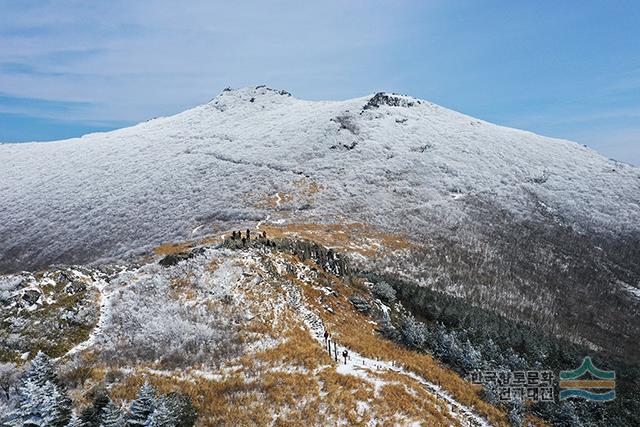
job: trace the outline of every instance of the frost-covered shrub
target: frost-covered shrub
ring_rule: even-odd
[[[97,338],[98,345],[102,348],[99,356],[106,361],[132,361],[160,362],[169,367],[173,367],[205,363],[215,364],[228,357],[239,354],[241,345],[234,332],[242,320],[242,314],[233,305],[213,304],[206,299],[216,282],[206,273],[187,262],[167,269],[154,268],[153,274],[149,275],[139,272],[139,276],[123,274],[114,285],[122,287],[108,300],[103,328]],[[188,300],[181,299],[175,293],[184,288],[192,293]]]
[[[418,349],[423,349],[426,339],[425,329],[423,325],[415,319],[412,315],[408,315],[403,320],[400,327],[400,332],[402,343],[411,348]]]
[[[524,418],[526,413],[526,408],[522,400],[519,399],[515,399],[509,402],[508,409],[508,419],[511,424],[515,427],[519,427],[523,425]]]
[[[6,402],[10,401],[11,394],[15,389],[17,385],[19,378],[19,371],[17,367],[14,363],[0,363],[0,389],[3,393],[0,397],[0,401],[4,400]]]
[[[374,296],[375,296],[383,301],[393,304],[396,300],[396,292],[394,288],[385,281],[381,281],[373,284],[372,288],[372,292]]]
[[[382,336],[390,340],[394,341],[399,340],[400,334],[396,328],[394,327],[388,314],[384,312],[383,316],[379,322],[379,331]]]

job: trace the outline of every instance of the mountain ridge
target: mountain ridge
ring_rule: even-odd
[[[391,94],[375,95],[344,101],[301,101],[287,93],[260,86],[235,90],[225,90],[212,101],[173,116],[155,119],[128,128],[45,144],[2,144],[0,157],[7,166],[0,171],[4,226],[0,226],[3,259],[12,254],[24,263],[34,233],[24,226],[43,217],[60,228],[68,241],[78,240],[74,229],[68,226],[69,218],[82,222],[76,210],[64,216],[55,213],[71,194],[77,204],[106,215],[102,219],[112,223],[121,214],[134,223],[137,219],[126,212],[127,204],[146,206],[152,191],[168,185],[166,175],[192,183],[192,197],[184,197],[185,188],[173,199],[169,193],[161,200],[167,205],[177,201],[185,206],[180,212],[169,208],[163,222],[127,244],[127,236],[106,245],[111,247],[95,259],[126,256],[136,249],[166,241],[183,239],[199,224],[197,218],[235,215],[224,211],[240,210],[239,218],[264,219],[273,213],[254,208],[256,198],[291,192],[292,181],[302,176],[325,186],[328,191],[319,191],[315,219],[367,211],[374,224],[389,227],[388,215],[415,216],[411,210],[427,208],[439,217],[456,216],[438,207],[464,215],[453,201],[476,196],[493,200],[526,217],[530,212],[530,194],[534,194],[548,213],[566,216],[578,227],[620,231],[637,230],[640,223],[640,169],[607,159],[578,144],[490,124],[415,98]],[[207,202],[198,181],[201,175],[214,175],[222,185],[251,199],[247,201],[227,200],[224,206]],[[247,189],[220,173],[226,166],[255,184]],[[112,200],[87,194],[86,186],[95,190],[128,191],[131,197],[109,194]],[[51,262],[65,262],[68,256],[48,256],[31,265],[39,267]],[[354,191],[374,193],[378,200],[374,206]],[[179,233],[168,231],[170,216],[181,222]],[[404,202],[408,208],[398,211],[385,198]],[[88,240],[74,245],[73,251],[86,252]],[[390,99],[412,106],[389,106]],[[23,204],[31,204],[26,212],[17,212]],[[68,261],[85,262],[89,259],[79,257]],[[256,189],[260,196],[246,195]],[[142,215],[153,220],[145,208]],[[116,243],[128,248],[112,248]]]

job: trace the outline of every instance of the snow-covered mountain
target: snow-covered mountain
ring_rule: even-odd
[[[566,299],[583,301],[581,311],[600,310],[588,301],[603,298],[612,308],[620,305],[621,294],[631,317],[636,310],[640,273],[637,261],[640,244],[640,169],[608,159],[579,144],[544,137],[487,123],[415,98],[383,93],[347,101],[315,102],[296,99],[288,93],[261,86],[224,91],[210,102],[171,117],[154,119],[129,128],[59,142],[0,145],[0,271],[35,269],[54,263],[81,263],[120,260],[168,241],[179,241],[234,227],[251,227],[258,223],[362,223],[380,230],[405,235],[423,248],[414,259],[403,259],[399,272],[423,284],[553,329],[560,323],[559,312],[580,330],[588,324],[572,314]],[[596,329],[577,334],[608,337],[620,321],[618,310],[613,318],[602,318]],[[633,322],[623,337],[640,335],[640,326]],[[610,302],[602,293],[613,292]]]
[[[212,101],[172,117],[154,119],[129,128],[57,142],[0,145],[0,270],[37,268],[50,263],[83,262],[122,257],[164,241],[187,238],[222,222],[284,220],[329,222],[347,218],[389,229],[423,235],[468,221],[466,210],[470,200],[487,200],[521,218],[546,214],[580,229],[624,232],[640,228],[640,169],[605,158],[584,146],[490,124],[418,99],[384,93],[340,102],[311,102],[297,99],[287,93],[260,86],[236,90],[225,90]]]
[[[403,364],[416,362],[406,348],[434,354],[460,374],[467,374],[474,361],[517,370],[536,365],[565,370],[587,352],[613,370],[638,365],[637,345],[640,333],[640,169],[608,159],[579,144],[494,125],[412,97],[383,93],[347,101],[315,102],[296,99],[288,93],[261,86],[221,92],[213,101],[171,117],[154,119],[129,128],[51,143],[0,144],[0,273],[40,269],[52,264],[93,264],[0,276],[0,302],[5,306],[2,356],[12,361],[39,348],[80,360],[88,350],[97,349],[105,364],[112,355],[125,355],[115,344],[130,346],[119,372],[143,369],[159,377],[182,378],[183,373],[168,373],[167,365],[217,388],[226,368],[193,369],[198,364],[219,364],[217,351],[188,344],[185,354],[172,336],[197,337],[197,344],[216,342],[216,330],[237,330],[242,341],[276,333],[262,324],[248,327],[244,320],[264,315],[268,325],[284,313],[287,322],[297,322],[312,333],[287,341],[300,352],[290,355],[290,347],[277,348],[264,375],[307,357],[306,349],[322,350],[321,328],[281,310],[285,301],[295,315],[316,312],[363,366],[338,373],[352,375],[377,358],[380,335],[398,343],[385,356],[383,369],[443,399],[433,381],[440,379],[432,359],[405,372],[394,367],[400,353]],[[502,425],[507,413],[487,405],[476,415],[470,408],[481,402],[456,375],[447,384],[457,401],[444,400],[443,408]],[[611,411],[620,419],[638,412],[632,400]],[[230,230],[250,229],[253,238],[241,243]],[[620,385],[637,394],[637,378],[630,374]],[[382,304],[377,285],[397,303]],[[557,416],[543,408],[534,413],[548,421]],[[235,353],[245,367],[255,373],[254,363]],[[125,260],[127,267],[107,267],[101,263]],[[334,268],[325,261],[338,259],[350,268]],[[222,295],[240,285],[242,292]],[[202,390],[190,390],[197,399]]]

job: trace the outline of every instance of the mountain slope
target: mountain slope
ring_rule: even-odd
[[[76,334],[75,323],[45,329],[47,333],[68,338],[47,349],[42,346],[51,341],[25,334],[1,342],[0,361],[19,361],[22,352],[32,355],[41,349],[56,357],[62,378],[71,389],[77,410],[84,407],[91,393],[103,386],[118,404],[132,400],[140,383],[147,379],[165,393],[178,390],[191,396],[199,414],[197,425],[373,425],[385,424],[402,425],[507,426],[505,411],[480,400],[479,389],[436,362],[431,356],[415,353],[384,339],[378,332],[375,320],[382,310],[391,310],[381,301],[370,298],[366,283],[332,274],[313,261],[299,259],[283,248],[292,241],[279,240],[278,250],[254,240],[254,247],[231,248],[220,245],[221,239],[214,245],[198,248],[193,257],[169,266],[161,255],[144,264],[99,271],[68,269],[33,275],[3,276],[0,281],[8,296],[0,301],[7,310],[5,321],[37,327],[46,312],[73,313],[75,304],[92,307],[90,335]],[[368,300],[373,310],[367,314],[358,313],[347,297],[357,293]],[[21,297],[36,289],[44,293],[28,302]],[[75,283],[74,303],[69,303],[66,288]],[[331,353],[323,337],[324,330],[330,331]],[[81,313],[65,317],[86,318]]]
[[[203,224],[202,232],[214,223],[284,218],[294,209],[296,219],[330,220],[345,217],[390,229],[421,234],[468,220],[464,211],[468,200],[479,198],[489,200],[519,216],[550,215],[570,221],[581,229],[626,231],[637,230],[640,219],[640,170],[609,160],[578,144],[540,137],[530,133],[497,126],[406,96],[380,95],[341,102],[313,102],[298,100],[285,93],[262,87],[226,91],[207,104],[172,117],[156,119],[130,128],[55,143],[0,145],[0,198],[4,201],[0,209],[0,269],[36,268],[54,262],[83,262],[123,256],[162,241],[189,237],[193,229]],[[280,192],[293,198],[275,212],[268,203]]]
[[[346,101],[314,102],[299,100],[284,92],[260,86],[236,90],[225,90],[211,102],[171,117],[155,119],[126,129],[59,142],[0,145],[0,271],[35,269],[54,263],[83,263],[122,259],[142,253],[163,242],[197,238],[219,230],[252,227],[258,224],[363,224],[369,230],[359,234],[362,239],[372,230],[403,235],[412,248],[401,256],[384,252],[363,262],[369,271],[390,272],[420,286],[462,299],[471,304],[597,350],[604,350],[637,362],[635,344],[640,337],[640,297],[640,169],[604,158],[584,146],[490,124],[418,99],[386,93]],[[428,310],[418,303],[417,311]]]

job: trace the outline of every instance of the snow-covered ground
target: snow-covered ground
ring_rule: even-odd
[[[396,230],[426,233],[431,228],[461,221],[465,199],[476,197],[486,198],[519,215],[528,215],[532,198],[546,209],[581,226],[610,230],[637,230],[640,219],[640,169],[608,159],[576,143],[537,136],[531,133],[498,126],[411,97],[371,96],[344,101],[308,102],[262,86],[224,91],[209,103],[170,117],[151,120],[129,128],[51,143],[0,144],[0,270],[31,268],[54,262],[81,262],[122,257],[164,241],[184,239],[209,231],[211,225],[266,220],[333,220],[346,218]]]

